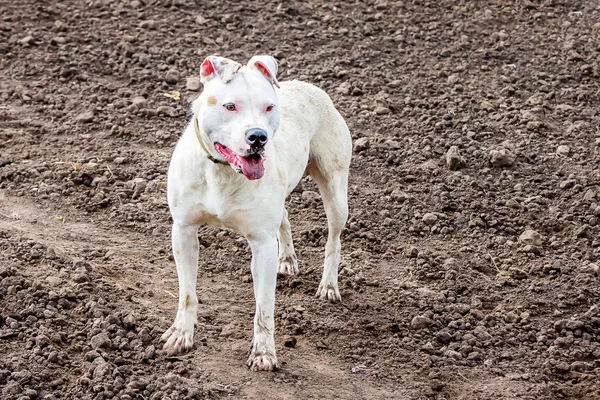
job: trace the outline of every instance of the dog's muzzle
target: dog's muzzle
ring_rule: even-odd
[[[258,128],[251,128],[246,131],[245,136],[245,140],[248,145],[250,145],[250,149],[252,153],[261,153],[264,149],[264,148],[268,141],[268,137],[267,133],[264,129]]]

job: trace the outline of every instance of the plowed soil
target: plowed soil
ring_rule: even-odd
[[[427,399],[600,399],[600,7],[596,1],[520,0],[474,1],[295,1],[71,0],[52,2],[13,0],[0,3],[0,399]],[[276,314],[276,346],[283,368],[277,373],[251,373],[245,365],[251,339],[254,302],[246,241],[233,231],[202,227],[199,282],[200,311],[194,350],[176,357],[163,353],[158,337],[170,326],[176,311],[177,278],[170,248],[170,218],[166,202],[166,170],[174,145],[190,117],[190,102],[201,89],[197,79],[201,60],[214,53],[245,63],[254,54],[271,54],[279,60],[279,80],[298,79],[312,82],[329,93],[351,129],[355,146],[350,178],[350,219],[344,232],[340,285],[343,303],[331,304],[314,298],[322,268],[327,223],[315,184],[307,177],[287,201],[301,275],[278,280]]]

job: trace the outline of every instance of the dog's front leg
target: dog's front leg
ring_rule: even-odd
[[[197,320],[197,314],[198,302],[196,292],[197,268],[199,246],[198,248],[197,227],[181,224],[174,222],[172,230],[172,246],[177,269],[179,285],[179,301],[177,314],[173,325],[162,335],[161,339],[165,341],[164,349],[171,353],[183,352],[190,349],[193,345],[194,330]]]
[[[274,231],[272,234],[248,235],[252,253],[251,269],[253,278],[256,306],[254,321],[254,333],[251,353],[247,365],[254,371],[266,370],[271,371],[279,368],[276,356],[274,340],[274,318],[275,296],[278,260],[278,250],[276,234]]]

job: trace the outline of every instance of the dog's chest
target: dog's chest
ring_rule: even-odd
[[[241,185],[230,182],[196,182],[188,186],[185,197],[185,203],[184,207],[191,211],[193,221],[199,224],[207,224],[221,226],[223,225],[232,228],[237,228],[241,214],[256,207],[255,202],[255,191],[245,185]]]

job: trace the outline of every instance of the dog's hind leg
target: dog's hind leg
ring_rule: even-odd
[[[278,233],[279,250],[278,273],[284,275],[296,275],[298,272],[298,263],[293,244],[291,229],[290,223],[289,223],[287,210],[284,210],[282,221]]]
[[[338,268],[341,257],[341,245],[340,236],[348,216],[347,193],[349,155],[346,164],[331,168],[325,168],[332,166],[331,160],[320,159],[316,157],[309,163],[308,171],[319,187],[328,221],[328,236],[325,249],[324,272],[316,296],[331,301],[342,301],[338,286]]]

